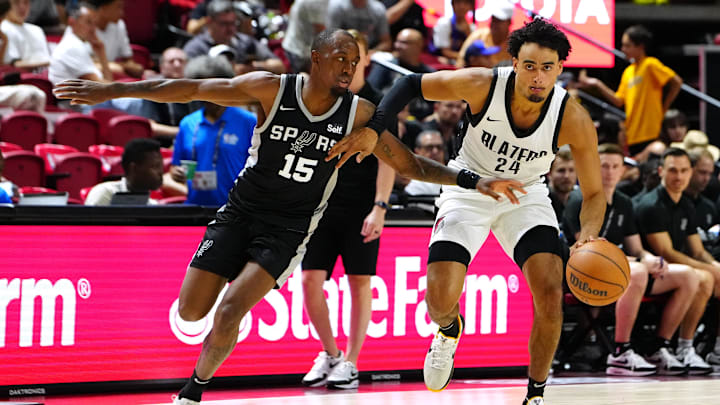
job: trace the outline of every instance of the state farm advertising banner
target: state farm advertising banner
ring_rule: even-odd
[[[0,386],[36,385],[60,383],[168,379],[188,377],[192,371],[203,340],[211,328],[212,316],[194,323],[183,322],[177,315],[177,295],[188,263],[204,233],[204,227],[68,226],[1,226],[0,239],[2,267],[0,274]],[[359,364],[361,371],[420,370],[435,327],[429,321],[424,300],[427,247],[430,228],[386,228],[382,237],[377,276],[373,278],[372,319]],[[528,365],[527,343],[533,316],[529,290],[517,267],[508,258],[491,236],[469,271],[460,304],[468,324],[456,357],[456,368],[518,366]],[[281,289],[272,291],[242,320],[236,349],[217,373],[218,377],[307,373],[321,347],[303,311],[301,276],[298,269]],[[325,284],[331,319],[341,347],[345,347],[349,327],[350,299],[348,284],[339,262],[331,280]]]
[[[511,31],[520,28],[528,21],[527,10],[532,11],[561,25],[592,39],[609,48],[614,48],[615,0],[475,0],[475,23],[478,28],[487,27],[490,21],[495,1],[507,1],[515,5],[515,12],[512,19]],[[565,66],[570,67],[614,67],[614,56],[602,50],[570,32],[565,31],[572,46],[572,51]],[[415,0],[425,8],[425,25],[434,26],[439,16],[452,13],[451,0]]]

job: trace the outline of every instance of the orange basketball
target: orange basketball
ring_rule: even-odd
[[[579,247],[569,259],[566,269],[566,278],[568,286],[577,299],[589,305],[598,306],[608,305],[616,301],[624,292],[629,282],[630,276],[629,264],[623,251],[615,245],[605,240],[599,240],[586,243]]]

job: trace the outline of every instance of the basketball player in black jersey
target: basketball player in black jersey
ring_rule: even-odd
[[[335,145],[328,158],[344,153],[338,165],[356,151],[366,154],[374,149],[375,142],[389,125],[388,117],[395,116],[411,99],[420,96],[433,101],[465,100],[468,105],[458,156],[449,162],[450,167],[473,170],[483,176],[501,176],[521,181],[527,193],[521,196],[519,204],[497,203],[478,194],[471,195],[456,187],[444,187],[438,202],[439,210],[429,249],[426,301],[429,315],[440,327],[426,355],[424,374],[426,386],[433,391],[443,390],[451,380],[455,352],[463,327],[458,304],[469,262],[482,245],[490,229],[506,252],[522,270],[533,297],[534,317],[529,344],[530,357],[528,390],[523,405],[542,405],[545,384],[561,332],[563,255],[559,241],[557,220],[541,179],[548,170],[558,146],[569,144],[574,157],[583,198],[578,241],[571,250],[597,236],[602,224],[606,203],[601,183],[596,131],[587,111],[555,84],[571,48],[567,37],[551,23],[538,18],[511,34],[508,50],[513,57],[513,67],[493,69],[473,68],[407,76],[397,81],[382,101],[368,127],[357,131]]]
[[[228,281],[232,281],[216,310],[212,330],[206,338],[192,377],[175,399],[175,404],[191,405],[199,403],[205,386],[236,345],[239,325],[244,315],[273,288],[281,286],[300,261],[305,251],[305,246],[320,218],[333,188],[337,174],[334,160],[326,161],[325,157],[332,146],[354,128],[364,126],[376,108],[373,104],[347,91],[359,59],[358,47],[353,37],[344,30],[322,32],[313,41],[311,56],[312,65],[309,78],[293,75],[280,76],[265,72],[253,72],[230,79],[192,80],[188,79],[143,81],[131,83],[102,83],[79,80],[69,80],[58,85],[54,94],[75,104],[95,104],[117,97],[135,97],[160,102],[185,102],[200,100],[227,106],[234,106],[257,102],[262,106],[248,161],[229,194],[228,203],[218,210],[189,266],[179,294],[179,314],[185,321],[197,321],[206,316]],[[460,184],[497,198],[499,193],[517,201],[511,189],[523,190],[518,182],[487,178],[479,180],[473,172],[452,169],[413,154],[391,134],[378,140],[375,154],[404,176],[442,184]]]

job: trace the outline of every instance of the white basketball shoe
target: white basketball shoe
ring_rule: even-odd
[[[446,336],[440,329],[436,334],[426,355],[423,372],[424,381],[428,389],[435,392],[443,390],[449,383],[454,370],[454,357],[456,349],[464,328],[464,320],[462,315],[458,315],[459,331],[457,337],[452,337]]]

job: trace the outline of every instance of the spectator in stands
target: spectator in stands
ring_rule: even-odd
[[[11,7],[6,17],[0,25],[0,29],[6,37],[7,41],[7,48],[3,58],[4,64],[11,65],[16,68],[25,71],[34,72],[41,71],[47,68],[50,62],[50,55],[47,41],[44,33],[40,27],[25,22],[30,10],[30,0],[10,0]]]
[[[511,21],[514,12],[514,8],[513,4],[506,0],[496,0],[493,4],[492,16],[488,27],[484,28],[479,28],[470,34],[463,44],[459,52],[459,56],[456,60],[456,67],[465,67],[465,54],[468,48],[477,40],[482,40],[486,47],[500,46],[500,51],[490,56],[492,67],[504,61],[510,61],[512,58],[508,51],[507,41],[509,37]]]
[[[386,16],[389,25],[391,38],[395,38],[400,31],[406,28],[411,28],[420,32],[424,38],[428,36],[428,29],[424,22],[423,13],[425,9],[414,0],[382,0],[383,4],[386,8]]]
[[[14,75],[10,75],[7,77],[3,77],[3,82],[9,83],[0,85],[0,106],[12,108],[16,110],[26,110],[35,111],[40,113],[44,112],[46,101],[46,94],[36,86],[23,84],[15,85],[9,84],[13,82],[7,78]],[[8,42],[7,36],[0,30],[0,65],[4,65],[1,61],[4,57]],[[3,21],[10,9],[10,0],[0,0],[0,21]],[[13,77],[19,79],[19,74],[15,74]]]
[[[404,29],[398,34],[394,44],[394,57],[388,61],[395,64],[414,73],[429,73],[435,70],[421,62],[421,56],[424,46],[424,40],[421,34],[415,29]],[[394,82],[402,74],[378,64],[374,64],[367,79],[374,87],[385,93]]]
[[[416,154],[441,163],[443,164],[447,161],[446,156],[446,147],[441,133],[436,130],[425,130],[419,134],[416,140],[416,147],[413,149]],[[441,190],[441,185],[437,184],[424,182],[416,180],[410,180],[404,190],[407,195],[439,195]]]
[[[125,175],[120,180],[105,182],[95,185],[88,194],[84,205],[105,206],[110,205],[113,195],[122,192],[129,192],[148,193],[161,187],[163,180],[163,160],[160,150],[160,145],[156,140],[145,138],[137,138],[129,141],[125,146],[122,158],[122,165]],[[153,199],[149,199],[147,204],[156,205],[157,201]]]
[[[188,182],[188,204],[220,206],[226,202],[228,194],[237,176],[243,168],[248,157],[253,131],[257,121],[254,115],[238,107],[226,107],[204,102],[204,107],[181,120],[179,132],[176,139],[170,172],[173,180],[183,183]],[[202,56],[189,60],[184,76],[193,79],[216,78],[233,78],[234,73],[230,62],[223,58],[212,58],[208,56]],[[189,160],[197,162],[194,177],[188,179],[182,165],[181,160]]]
[[[710,228],[718,223],[718,215],[715,204],[708,198],[702,194],[706,188],[714,172],[714,160],[710,152],[705,149],[696,149],[689,151],[689,155],[692,167],[692,175],[688,184],[683,193],[693,203],[695,210],[695,223],[697,227],[697,231],[704,245],[708,251],[712,251],[713,246],[718,238],[712,236],[707,232]]]
[[[451,15],[445,15],[439,19],[433,29],[433,34],[432,43],[433,53],[446,58],[448,63],[453,63],[458,58],[461,47],[471,32],[475,30],[475,25],[467,22],[467,14],[474,9],[474,0],[451,0],[453,12]]]
[[[112,81],[112,75],[106,55],[104,43],[97,37],[92,17],[92,6],[82,2],[77,7],[69,8],[67,13],[68,17],[68,26],[61,40],[53,52],[49,70],[49,80],[54,84],[69,79],[83,79],[95,81]]]
[[[265,45],[249,35],[237,32],[237,17],[232,2],[224,0],[214,0],[208,7],[208,18],[207,29],[192,39],[184,46],[184,50],[190,58],[208,54],[211,48],[217,45],[226,45],[233,50],[235,57],[234,71],[236,75],[255,70],[264,70],[279,74],[285,72],[285,67],[281,60]]]
[[[305,72],[309,72],[310,66],[310,57],[309,59],[312,38],[325,29],[328,0],[296,0],[290,9],[287,29],[282,44],[282,46],[289,61],[292,69],[294,73]]]
[[[699,288],[692,301],[690,308],[681,325],[676,353],[678,360],[684,364],[691,374],[706,374],[713,371],[712,367],[696,354],[693,344],[693,339],[698,323],[704,312],[709,298],[713,295],[720,296],[720,265],[704,247],[697,231],[693,204],[683,193],[689,182],[692,172],[689,156],[683,149],[669,148],[662,157],[659,172],[662,184],[644,195],[634,207],[636,217],[644,247],[654,254],[661,256],[669,263],[685,264],[697,270],[699,277]]]
[[[370,52],[377,51],[389,51],[392,46],[392,40],[390,36],[385,7],[379,0],[329,0],[326,24],[328,29],[340,28],[341,29],[355,29],[363,33],[367,38]]]
[[[434,103],[434,113],[429,116],[424,120],[423,124],[426,129],[431,129],[439,131],[442,135],[446,147],[447,155],[454,154],[459,148],[459,140],[457,136],[464,113],[466,109],[466,103],[463,101],[440,101]],[[450,156],[445,157],[449,160]]]
[[[144,67],[133,60],[133,52],[130,46],[130,42],[125,24],[122,19],[124,12],[124,0],[91,0],[96,9],[94,15],[94,22],[96,26],[96,34],[99,40],[103,42],[107,59],[110,64],[110,68],[113,74],[129,76],[135,78],[142,78],[144,71]]]
[[[663,64],[656,58],[647,55],[652,39],[652,35],[644,26],[636,25],[628,28],[622,36],[622,50],[632,62],[623,73],[618,90],[614,92],[601,81],[595,78],[588,77],[584,69],[578,77],[578,82],[581,87],[597,89],[603,97],[619,108],[625,106],[626,118],[626,139],[619,140],[622,144],[627,145],[631,156],[637,155],[644,151],[659,135],[664,115],[680,91],[682,80],[673,70]],[[663,94],[666,87],[666,95],[663,99]]]
[[[632,193],[633,190],[637,190],[638,186],[634,184],[627,184],[622,191],[631,196],[632,201],[634,206],[642,197],[642,196],[651,191],[660,184],[661,180],[659,175],[660,157],[652,158],[639,164],[640,178],[639,176],[640,190]]]
[[[605,218],[599,236],[623,248],[628,257],[631,271],[629,284],[615,306],[615,350],[607,356],[606,374],[626,376],[640,376],[654,374],[683,374],[686,368],[670,352],[670,342],[689,308],[693,295],[697,292],[699,276],[690,266],[679,264],[669,264],[643,249],[635,221],[631,199],[615,189],[624,171],[623,150],[617,144],[601,144],[598,149],[600,159],[602,183],[608,206],[605,212]],[[631,344],[631,335],[643,297],[668,293],[672,292],[663,310],[654,340],[648,352],[652,365],[636,353],[637,347]],[[580,231],[579,215],[582,202],[582,192],[572,191],[563,215],[563,228],[570,244],[575,243]]]
[[[398,115],[398,136],[408,148],[414,148],[416,145],[416,141],[417,137],[424,129],[423,123],[417,120],[418,119],[409,112],[409,106],[406,106]]]
[[[206,26],[208,21],[207,10],[207,6],[213,0],[205,0],[197,4],[192,10],[189,15],[186,27],[186,31],[192,35],[196,35],[200,33]]]
[[[571,192],[576,188],[577,178],[574,159],[569,149],[563,147],[557,153],[551,166],[548,176],[549,197],[559,223],[562,223],[563,213],[567,202]]]
[[[465,67],[477,67],[492,68],[494,65],[492,61],[492,56],[500,52],[500,47],[497,46],[487,47],[482,40],[478,39],[471,44],[465,51]]]

